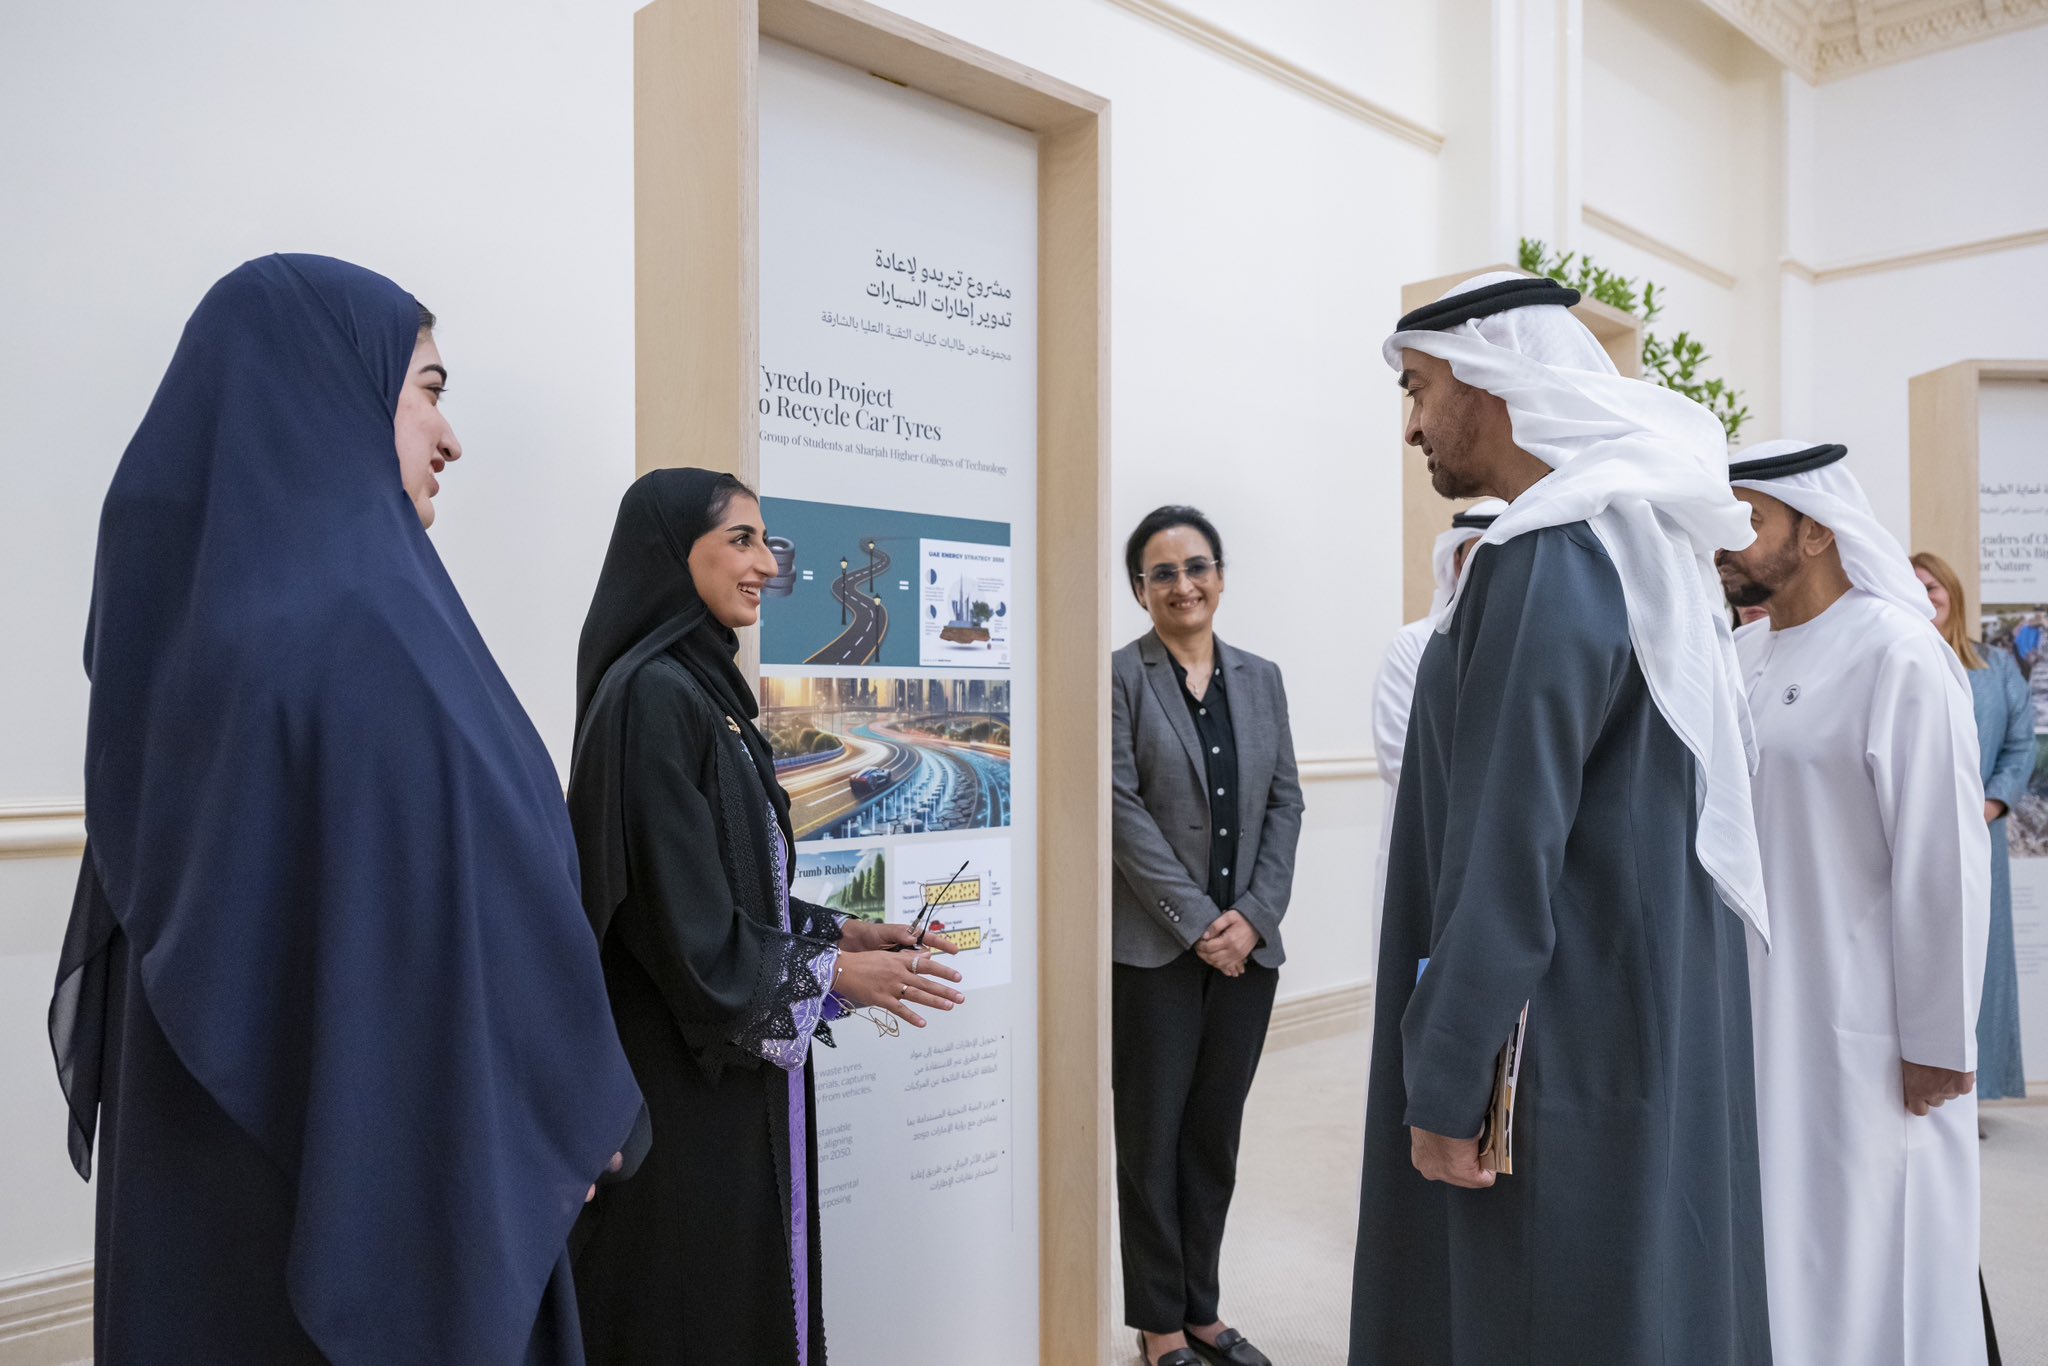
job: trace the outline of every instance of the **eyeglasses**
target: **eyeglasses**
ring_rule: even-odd
[[[1188,560],[1183,566],[1159,565],[1146,572],[1143,577],[1155,587],[1163,589],[1171,588],[1184,573],[1190,582],[1198,584],[1206,583],[1212,574],[1222,568],[1222,561],[1198,557]]]

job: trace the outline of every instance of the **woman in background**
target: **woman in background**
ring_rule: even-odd
[[[98,1363],[396,1364],[582,1361],[565,1243],[592,1184],[632,1131],[641,1103],[608,1013],[599,965],[578,905],[575,854],[552,760],[483,642],[425,533],[440,474],[462,451],[439,406],[446,376],[427,311],[390,280],[329,257],[273,255],[246,263],[216,284],[196,310],[105,498],[87,638],[86,852],[49,1018],[79,1174],[89,1177],[99,1136],[94,1333]]]
[[[1220,536],[1211,521],[1191,507],[1168,506],[1146,515],[1127,541],[1129,587],[1153,620],[1153,630],[1115,652],[1112,661],[1113,886],[1112,891],[1112,1078],[1126,1317],[1150,1366],[1271,1366],[1266,1356],[1220,1316],[1220,1243],[1233,1190],[1243,1108],[1260,1057],[1284,956],[1280,924],[1287,909],[1303,809],[1282,676],[1275,664],[1218,640],[1213,623],[1225,586]]]
[[[1934,624],[1969,671],[1980,747],[1980,767],[1985,789],[1985,818],[1991,824],[1992,898],[1988,954],[1977,1030],[1978,1050],[1976,1088],[1981,1100],[2024,1096],[2016,953],[2011,902],[2007,816],[2027,790],[2034,763],[2033,714],[2026,680],[2010,652],[1972,641],[1957,606],[1965,601],[1959,578],[1945,560],[1924,551],[1911,560],[1935,610]]]

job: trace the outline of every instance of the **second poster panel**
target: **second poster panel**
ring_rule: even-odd
[[[927,903],[957,941],[966,1005],[890,1035],[859,1015],[834,1024],[836,1047],[814,1052],[827,1315],[835,1358],[881,1361],[903,1356],[904,1304],[915,1303],[919,1343],[980,1361],[1036,1361],[1038,1254],[1036,819],[1037,146],[1030,135],[812,54],[764,42],[761,66],[761,494],[778,573],[764,598],[761,709],[798,835],[796,895],[853,916],[910,923]]]

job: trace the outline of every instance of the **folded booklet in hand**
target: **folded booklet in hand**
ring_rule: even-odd
[[[1525,1002],[1513,1031],[1497,1057],[1491,1098],[1479,1138],[1479,1164],[1483,1170],[1501,1175],[1513,1174],[1513,1128],[1514,1108],[1526,1031],[1528,1006]]]
[[[1528,1006],[1525,1002],[1512,1033],[1497,1056],[1492,1090],[1478,1139],[1481,1170],[1501,1175],[1513,1174],[1512,1140],[1514,1106],[1526,1033]],[[1416,976],[1419,981],[1430,960],[1422,957],[1418,962]]]

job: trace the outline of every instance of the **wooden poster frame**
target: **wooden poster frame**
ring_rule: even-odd
[[[1109,893],[1108,446],[1108,101],[859,0],[657,0],[635,13],[636,451],[638,471],[683,464],[729,470],[758,488],[759,236],[757,68],[763,38],[787,43],[1034,133],[1039,149],[1038,487],[1039,699],[1039,1283],[1041,1362],[1097,1361],[1108,1343],[1110,1278]]]
[[[1438,535],[1449,529],[1451,517],[1471,500],[1446,500],[1433,490],[1423,460],[1403,442],[1400,446],[1402,509],[1402,622],[1416,621],[1426,613],[1435,587],[1430,553]],[[1631,378],[1641,376],[1641,321],[1632,315],[1588,297],[1570,310],[1594,333],[1620,374]],[[1436,300],[1458,284],[1477,275],[1500,272],[1530,275],[1506,264],[1471,269],[1403,286],[1401,305],[1403,315]],[[1401,411],[1404,432],[1408,409],[1404,398]]]
[[[1930,551],[1950,563],[1963,585],[1968,636],[1979,640],[1982,630],[1979,447],[1979,400],[1983,382],[2010,380],[2048,382],[2048,360],[1964,360],[1909,379],[1910,501],[1911,552]]]

